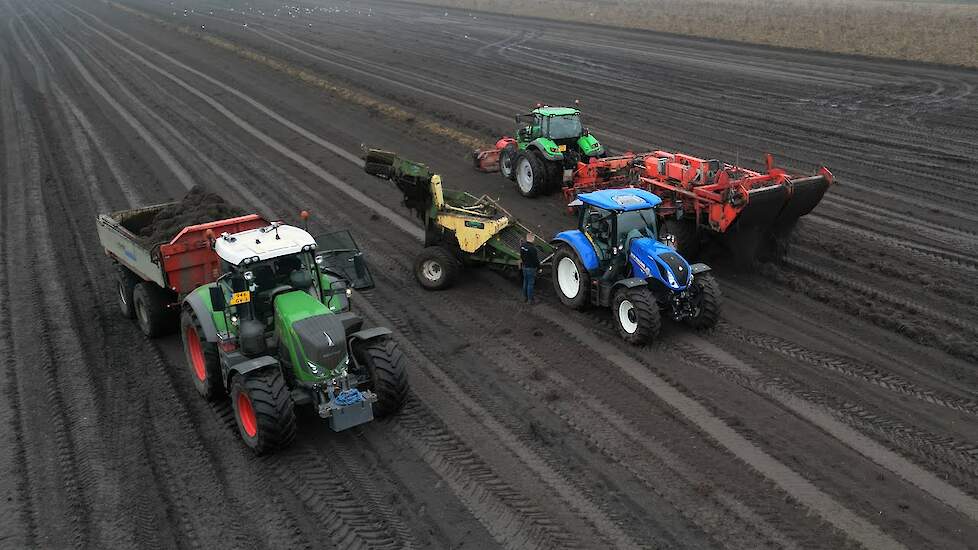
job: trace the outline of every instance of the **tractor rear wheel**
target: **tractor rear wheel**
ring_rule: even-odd
[[[717,324],[720,313],[721,292],[716,280],[709,272],[695,276],[691,288],[697,292],[691,297],[693,301],[694,315],[686,319],[686,323],[696,329],[703,330],[712,328]]]
[[[531,198],[545,192],[547,185],[547,171],[542,160],[537,153],[532,150],[524,150],[518,154],[517,158],[515,178],[519,192],[525,197]]]
[[[626,342],[637,345],[643,345],[650,344],[658,335],[661,328],[661,316],[659,308],[654,296],[645,286],[631,289],[622,288],[617,291],[612,302],[612,312],[619,334]]]
[[[687,219],[681,220],[677,220],[673,218],[666,218],[663,224],[664,232],[675,236],[677,252],[688,261],[694,258],[699,254],[700,248],[700,236],[695,221]]]
[[[145,281],[135,285],[132,302],[137,322],[141,330],[147,337],[155,338],[171,331],[173,327],[173,314],[168,308],[170,301],[164,290],[159,287],[154,283]]]
[[[515,169],[518,153],[518,147],[514,144],[509,144],[500,152],[499,164],[500,172],[503,176],[511,181],[515,181]]]
[[[122,316],[128,319],[133,319],[136,314],[133,304],[133,297],[134,289],[140,281],[132,272],[125,268],[120,267],[118,271],[117,280],[117,295],[120,312]]]
[[[461,269],[461,265],[459,261],[451,252],[440,246],[431,246],[423,249],[416,260],[414,268],[415,277],[423,288],[430,290],[441,290],[449,288],[456,280]]]
[[[378,417],[384,417],[395,413],[403,406],[408,394],[409,386],[404,357],[393,338],[381,337],[354,344],[353,352],[359,363],[366,366],[370,377],[370,389],[376,393],[378,399],[374,405],[374,411]]]
[[[296,433],[296,421],[293,402],[289,391],[278,368],[267,368],[259,371],[235,376],[231,386],[231,399],[239,432],[245,444],[258,456],[281,449],[292,443]]]
[[[223,383],[219,356],[216,344],[207,341],[199,320],[193,311],[184,311],[181,316],[181,334],[185,354],[196,390],[203,397],[209,401],[213,401],[226,395],[226,391]]]
[[[560,300],[564,305],[577,310],[583,310],[589,305],[590,275],[583,265],[575,252],[567,246],[561,246],[555,254],[552,265],[552,277],[555,290]]]

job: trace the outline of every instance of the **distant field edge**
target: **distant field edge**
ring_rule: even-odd
[[[818,3],[801,0],[624,0],[607,0],[597,3],[574,0],[534,0],[530,2],[515,0],[380,0],[381,4],[405,4],[470,12],[475,14],[515,16],[542,21],[587,24],[611,29],[652,32],[665,36],[700,39],[721,43],[759,46],[788,51],[805,51],[882,61],[897,61],[925,65],[955,66],[972,69],[978,68],[978,4],[919,2],[901,2],[894,0],[827,0]]]

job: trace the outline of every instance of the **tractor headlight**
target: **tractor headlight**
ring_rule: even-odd
[[[671,270],[666,270],[666,272],[669,284],[673,287],[678,287],[678,284],[673,274],[672,274]]]
[[[243,276],[246,281],[252,281],[254,277],[254,275],[252,271],[248,271],[244,272]]]
[[[353,292],[351,288],[346,288],[345,290],[347,298],[349,298],[352,296],[352,292]]]
[[[318,266],[322,266],[325,260],[323,256],[322,255],[319,255],[315,256],[315,262]]]

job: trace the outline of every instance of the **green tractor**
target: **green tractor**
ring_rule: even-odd
[[[503,176],[515,182],[522,196],[531,197],[558,190],[561,186],[572,181],[579,162],[587,163],[590,158],[606,156],[604,148],[582,123],[579,109],[574,108],[542,106],[527,114],[517,116],[517,138],[504,137],[497,142],[498,158],[498,167]]]
[[[219,259],[219,278],[188,293],[181,303],[181,332],[185,352],[197,392],[210,401],[230,397],[241,438],[257,454],[269,453],[292,443],[296,430],[294,405],[312,405],[334,431],[344,430],[396,412],[402,405],[409,390],[404,361],[389,329],[379,327],[363,329],[363,320],[350,310],[351,289],[373,286],[362,256],[347,231],[325,237],[334,241],[320,253],[315,239],[303,229],[275,222],[269,225],[232,234],[224,233],[214,239],[213,250]]]

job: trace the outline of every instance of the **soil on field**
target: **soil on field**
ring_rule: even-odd
[[[98,2],[8,0],[0,4],[0,251],[0,445],[0,548],[419,548],[969,548],[978,537],[978,403],[976,271],[978,73],[698,40],[669,35],[488,15],[381,0],[290,8],[278,1],[186,2],[179,8],[153,0]],[[538,304],[521,304],[519,278],[467,265],[456,286],[442,293],[420,289],[412,273],[425,234],[394,185],[365,174],[355,155],[363,146],[384,148],[433,167],[448,188],[494,197],[527,228],[545,237],[575,226],[561,195],[524,199],[509,179],[472,171],[470,150],[453,131],[487,142],[513,130],[513,115],[538,102],[565,103],[581,97],[592,132],[614,150],[664,148],[758,167],[766,151],[806,175],[824,163],[840,180],[792,235],[785,260],[751,273],[723,261],[729,244],[703,252],[723,292],[721,320],[713,331],[699,332],[665,318],[656,344],[638,348],[621,342],[609,307],[580,312],[563,307],[545,273],[537,282]],[[338,434],[308,405],[296,405],[298,433],[294,446],[258,459],[242,444],[230,399],[201,399],[179,334],[149,340],[119,309],[114,264],[104,256],[94,221],[97,214],[169,202],[187,194],[187,181],[203,185],[136,231],[143,239],[165,241],[186,225],[239,214],[233,203],[261,212],[309,212],[313,234],[351,230],[377,284],[352,296],[351,305],[368,327],[386,327],[409,372],[412,396],[398,414]],[[389,103],[417,119],[378,108]]]
[[[152,244],[169,241],[185,227],[245,215],[246,211],[229,203],[220,195],[208,191],[200,185],[194,185],[179,202],[161,209],[153,217],[142,219],[134,219],[124,224],[126,228],[138,235],[145,244]]]

